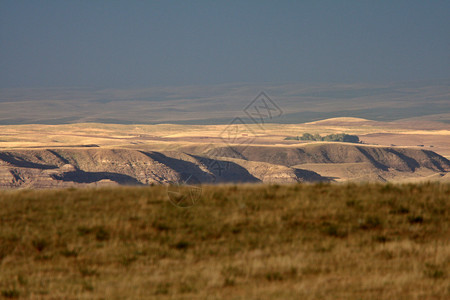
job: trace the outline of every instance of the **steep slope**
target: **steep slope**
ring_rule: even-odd
[[[260,182],[285,183],[334,180],[339,181],[349,180],[358,181],[396,181],[409,179],[420,180],[421,178],[445,180],[450,169],[450,162],[445,158],[433,152],[419,149],[375,147],[337,143],[317,143],[294,147],[248,146],[193,148],[162,152],[122,149],[110,149],[98,148],[76,149],[18,150],[0,151],[0,188],[33,187],[63,187],[73,185],[131,184],[131,185],[162,184],[180,182],[192,176],[199,182],[206,183],[246,182],[253,183]]]
[[[110,180],[118,183],[131,184],[148,184],[154,182],[162,182],[165,180],[176,180],[176,174],[173,170],[143,154],[138,151],[101,149],[75,149],[59,150],[21,150],[0,152],[0,166],[7,167],[21,177],[30,172],[38,172],[39,176],[34,178],[30,178],[25,175],[22,181],[30,182],[34,179],[40,181],[44,180],[48,177],[61,181],[70,181],[78,183],[91,183],[103,180]]]
[[[4,188],[25,187],[62,187],[74,184],[79,185],[126,184],[138,185],[145,184],[161,184],[179,182],[192,175],[200,182],[208,183],[231,182],[289,182],[327,180],[314,172],[302,172],[292,168],[261,163],[253,165],[246,161],[223,160],[173,151],[161,152],[117,149],[48,149],[46,150],[26,150],[0,151],[0,187]]]
[[[360,163],[364,162],[372,164],[376,168],[387,171],[394,170],[408,172],[413,172],[419,168],[426,168],[438,172],[446,172],[450,171],[450,161],[434,152],[420,149],[381,147],[375,147],[338,143],[318,143],[316,144],[309,144],[296,147],[243,146],[238,146],[222,147],[210,150],[206,154],[214,156],[237,158],[253,161],[265,162],[287,166],[316,163]]]

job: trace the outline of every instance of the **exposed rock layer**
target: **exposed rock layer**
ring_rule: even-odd
[[[192,176],[202,183],[250,182],[290,183],[307,181],[323,181],[341,179],[364,181],[383,181],[406,177],[423,176],[436,176],[446,178],[450,169],[450,162],[445,158],[431,151],[404,148],[373,147],[332,143],[287,147],[247,146],[219,147],[202,151],[190,147],[181,151],[161,152],[120,149],[60,149],[0,151],[0,188],[28,187],[39,188],[80,185],[127,184],[136,185],[173,183],[183,181]],[[346,172],[341,178],[329,176],[335,174]]]

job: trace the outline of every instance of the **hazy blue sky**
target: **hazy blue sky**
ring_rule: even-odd
[[[237,82],[261,83],[304,82],[382,82],[450,78],[450,1],[336,1],[81,1],[14,1],[0,0],[0,87],[55,87],[59,86],[116,87],[145,87],[165,85],[198,85]]]

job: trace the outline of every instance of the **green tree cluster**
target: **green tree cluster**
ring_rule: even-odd
[[[294,140],[315,141],[330,141],[343,142],[354,143],[358,143],[360,142],[358,136],[354,135],[344,134],[346,133],[332,134],[324,136],[323,137],[316,133],[316,134],[305,133],[301,136],[293,137],[287,137],[286,140]]]

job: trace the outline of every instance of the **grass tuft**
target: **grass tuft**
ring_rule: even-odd
[[[360,227],[361,229],[365,230],[369,230],[378,229],[382,227],[382,221],[380,217],[378,216],[368,216],[361,222]]]
[[[434,279],[441,279],[446,277],[445,274],[446,276],[444,269],[436,264],[426,263],[424,272],[427,277]]]
[[[422,216],[418,215],[410,215],[412,216],[408,216],[408,219],[409,223],[414,224],[419,224],[423,223],[424,219]]]
[[[176,249],[181,250],[186,250],[190,247],[190,243],[186,241],[180,241],[176,243],[172,246]]]
[[[80,266],[79,269],[79,271],[82,277],[88,277],[95,276],[99,275],[98,270],[87,266]]]
[[[6,289],[1,291],[1,295],[5,298],[12,299],[19,298],[20,294],[20,293],[17,289],[13,288],[11,289]]]
[[[47,239],[43,238],[35,238],[37,239],[33,239],[32,242],[33,247],[38,251],[41,252],[50,245],[50,243]]]
[[[97,241],[106,241],[110,239],[110,234],[105,228],[101,226],[96,229],[95,237]]]
[[[326,235],[334,237],[343,238],[347,236],[347,231],[337,224],[330,223],[328,222],[324,222],[321,229],[322,233],[326,234]]]
[[[265,185],[203,185],[202,200],[192,207],[180,209],[168,203],[166,188],[162,186],[90,188],[63,190],[32,190],[0,191],[0,298],[91,299],[115,298],[120,299],[228,299],[445,299],[449,298],[448,284],[450,243],[448,237],[450,202],[450,184],[326,184]]]

